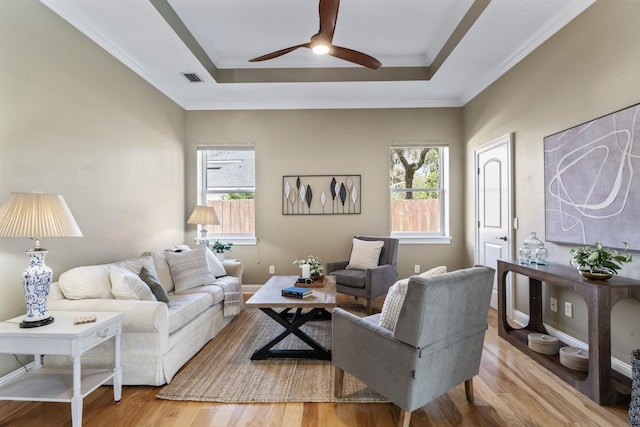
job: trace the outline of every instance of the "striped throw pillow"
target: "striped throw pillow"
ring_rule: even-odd
[[[351,269],[365,270],[366,269],[375,267],[379,265],[380,254],[384,243],[383,241],[366,241],[354,238],[352,250],[349,263],[346,268]]]

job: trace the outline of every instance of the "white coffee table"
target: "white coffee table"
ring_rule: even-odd
[[[72,427],[78,427],[82,425],[83,398],[108,380],[113,379],[114,401],[119,402],[121,398],[122,384],[122,375],[120,363],[120,344],[122,313],[106,312],[87,313],[83,312],[51,312],[56,321],[48,325],[35,328],[18,328],[24,316],[17,317],[0,323],[0,353],[11,354],[34,354],[35,369],[0,387],[0,400],[14,400],[60,402],[70,402],[72,413]],[[113,368],[95,369],[81,369],[81,357],[83,353],[113,337],[115,347]],[[45,355],[66,355],[73,357],[73,369],[43,368],[41,358]],[[97,322],[74,325],[74,319],[94,314],[97,318]]]

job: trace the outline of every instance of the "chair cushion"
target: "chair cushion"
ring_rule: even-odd
[[[215,282],[215,277],[211,274],[206,257],[206,252],[208,248],[202,246],[193,250],[182,252],[164,252],[170,269],[175,288],[175,293],[177,294],[198,286],[210,284]]]
[[[365,288],[365,270],[339,270],[330,273],[336,277],[336,283],[346,286],[354,288]]]
[[[151,290],[141,278],[136,274],[122,268],[113,267],[110,272],[111,288],[111,292],[116,299],[149,301],[157,301]]]
[[[397,322],[406,294],[409,280],[409,277],[398,281],[390,287],[386,297],[380,314],[379,325],[391,331],[393,331]],[[448,272],[446,266],[438,266],[418,275],[420,277],[428,277]]]
[[[379,261],[382,248],[384,245],[384,241],[366,241],[355,238],[354,237],[352,250],[349,263],[346,268],[349,269],[356,269],[363,270],[375,267],[379,265]]]

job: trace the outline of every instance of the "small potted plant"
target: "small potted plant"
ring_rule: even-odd
[[[315,281],[322,277],[323,271],[323,266],[320,258],[312,255],[310,255],[305,258],[301,259],[296,259],[292,264],[297,265],[301,268],[303,268],[303,265],[309,265],[309,270],[310,278]]]
[[[596,279],[605,280],[618,273],[624,263],[632,262],[632,256],[628,253],[629,245],[627,242],[623,242],[625,250],[621,252],[617,250],[603,247],[598,241],[593,246],[589,245],[579,248],[574,248],[569,251],[572,256],[570,261],[570,265],[575,266],[583,277],[590,279]]]
[[[231,251],[231,249],[233,245],[233,243],[229,242],[223,242],[217,239],[211,247],[211,249],[218,258],[220,261],[224,260],[225,255],[225,251]]]

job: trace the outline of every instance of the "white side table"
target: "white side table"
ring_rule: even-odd
[[[120,342],[123,313],[107,312],[52,312],[55,321],[48,325],[35,328],[18,328],[24,316],[17,317],[0,323],[0,353],[11,354],[34,354],[35,369],[0,387],[0,400],[13,400],[63,402],[70,402],[72,413],[72,427],[78,427],[82,425],[83,398],[109,380],[113,379],[114,401],[119,402],[121,398],[122,384],[122,373],[120,363]],[[113,338],[115,347],[113,368],[81,370],[81,355],[88,350],[106,341]],[[67,355],[73,357],[73,369],[43,368],[41,359],[44,354],[57,355]],[[96,322],[74,325],[75,318],[94,314],[97,318]]]

